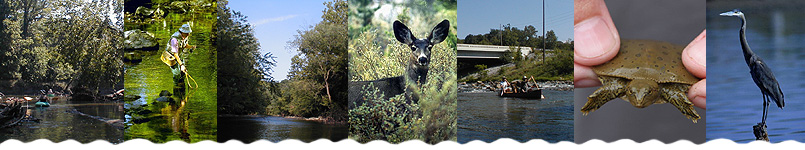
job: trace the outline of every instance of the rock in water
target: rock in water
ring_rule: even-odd
[[[142,31],[138,29],[134,29],[134,30],[125,31],[124,34],[125,41],[124,42],[124,48],[127,50],[144,50],[148,51],[157,50],[158,48],[158,43],[156,39],[153,34],[146,31]]]
[[[167,90],[162,90],[159,95],[160,96],[172,96],[172,94]]]
[[[156,101],[165,102],[173,102],[173,99],[169,96],[162,96],[158,98],[157,97]]]
[[[162,90],[159,95],[160,97],[156,99],[157,101],[164,102],[173,102],[173,98],[171,97],[172,95],[169,91],[165,90]]]
[[[757,140],[769,141],[768,134],[766,129],[767,127],[765,124],[759,123],[757,125],[753,126],[753,132]]]

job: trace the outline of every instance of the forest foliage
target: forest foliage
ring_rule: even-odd
[[[413,84],[406,85],[406,93],[413,95],[420,95],[418,103],[407,103],[406,94],[396,95],[386,99],[378,89],[371,86],[362,87],[365,103],[349,110],[350,138],[362,142],[368,142],[374,140],[382,140],[395,143],[418,139],[433,144],[449,140],[456,140],[457,126],[456,102],[457,98],[456,71],[456,56],[457,2],[452,0],[438,0],[434,1],[407,1],[401,2],[379,1],[350,1],[349,56],[350,81],[366,81],[403,75],[412,55],[410,47],[397,41],[394,37],[391,25],[393,21],[398,20],[410,28],[416,38],[425,38],[433,27],[444,19],[450,20],[450,31],[445,41],[433,46],[431,52],[429,70],[426,83],[421,85]],[[388,18],[373,15],[385,5],[391,5],[392,9],[403,10],[395,17]],[[372,3],[380,3],[378,6]]]
[[[64,0],[12,0],[14,1],[0,1],[0,14],[2,22],[0,26],[0,80],[23,81],[29,83],[48,83],[72,80],[74,85],[98,92],[101,87],[111,87],[122,80],[123,67],[122,56],[123,17],[122,13],[123,9],[122,0],[100,0],[86,1]]]
[[[337,122],[346,120],[346,101],[347,71],[346,66],[347,36],[346,32],[347,6],[346,2],[342,0],[336,0],[323,3],[327,7],[323,10],[322,21],[308,28],[299,30],[292,40],[288,42],[288,46],[297,50],[298,54],[293,56],[288,79],[277,82],[271,75],[276,62],[272,53],[260,54],[259,42],[254,36],[254,28],[249,24],[245,16],[219,3],[219,16],[217,44],[219,48],[219,65],[228,66],[219,68],[219,114],[262,114],[284,116],[316,117],[321,116]]]
[[[475,35],[470,34],[459,40],[459,43],[468,44],[491,45],[511,46],[530,47],[536,49],[542,49],[544,45],[546,49],[572,49],[572,40],[560,41],[553,30],[548,30],[543,38],[541,33],[533,25],[528,25],[521,29],[514,27],[508,24],[502,26],[502,29],[492,29],[487,33]]]
[[[268,104],[267,96],[264,92],[268,90],[264,85],[269,84],[273,84],[271,75],[273,66],[276,65],[272,53],[260,54],[260,45],[258,41],[254,36],[254,28],[247,22],[247,17],[236,11],[232,10],[226,6],[227,1],[221,0],[218,6],[218,15],[215,45],[217,46],[218,54],[218,65],[227,67],[218,67],[218,112],[222,114],[247,114],[262,113],[264,109]]]

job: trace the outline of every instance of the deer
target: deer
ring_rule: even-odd
[[[372,90],[376,87],[383,95],[382,99],[388,99],[404,93],[406,94],[406,101],[413,104],[418,102],[419,96],[410,93],[405,93],[407,87],[409,92],[413,91],[408,87],[420,87],[427,82],[427,74],[428,74],[432,48],[437,44],[445,40],[449,32],[450,24],[448,20],[444,20],[433,28],[427,37],[428,38],[418,39],[414,36],[409,28],[398,20],[393,23],[393,29],[396,40],[406,45],[411,48],[410,56],[405,71],[403,75],[368,81],[350,81],[348,90],[349,98],[349,108],[352,109],[363,104],[366,100],[366,96],[364,92],[364,87],[368,87]]]

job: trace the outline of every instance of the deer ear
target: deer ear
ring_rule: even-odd
[[[413,35],[409,28],[399,21],[395,21],[393,24],[393,28],[394,30],[395,36],[398,41],[408,45],[410,45],[414,43],[412,42],[416,39]]]
[[[443,20],[443,21],[433,28],[428,38],[432,44],[440,43],[440,42],[444,41],[448,34],[450,26],[450,24],[448,20]]]

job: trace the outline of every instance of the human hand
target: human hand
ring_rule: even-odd
[[[186,68],[183,64],[182,66],[181,64],[180,69],[182,72],[186,72]]]
[[[686,69],[690,72],[697,77],[703,79],[698,82],[691,86],[691,87],[688,91],[688,98],[695,104],[693,105],[706,110],[706,29],[701,34],[694,39],[684,50],[682,54],[682,61]]]
[[[577,42],[574,47],[574,79],[575,87],[581,88],[599,86],[601,85],[596,75],[590,67],[602,64],[610,60],[619,52],[620,40],[619,34],[612,20],[608,10],[603,0],[575,0],[574,11],[574,35]],[[683,63],[690,72],[702,80],[694,84],[688,92],[688,98],[693,102],[695,106],[706,109],[706,31],[704,31],[686,47],[683,52]]]
[[[603,0],[575,0],[574,11],[574,35],[576,42],[574,49],[574,81],[575,87],[582,88],[587,87],[600,86],[601,84],[598,80],[596,75],[590,67],[602,64],[612,59],[618,53],[620,42],[620,38],[618,32],[613,23],[608,10]]]

